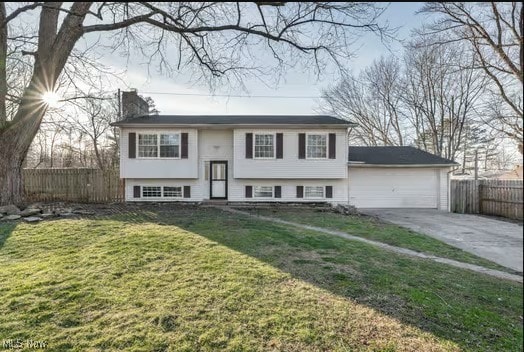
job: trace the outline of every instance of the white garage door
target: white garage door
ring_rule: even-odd
[[[350,202],[358,208],[437,208],[438,200],[438,182],[437,171],[433,169],[381,168],[349,168]]]

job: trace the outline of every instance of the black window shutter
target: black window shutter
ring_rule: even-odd
[[[253,134],[251,133],[246,133],[245,144],[245,155],[246,159],[252,159],[253,157]]]
[[[305,133],[299,133],[298,138],[298,158],[301,159],[305,159],[306,153],[306,137]]]
[[[133,197],[136,198],[140,198],[141,196],[141,187],[139,186],[134,186],[133,189]]]
[[[329,159],[336,159],[336,134],[334,133],[330,133],[329,136],[329,142],[328,140],[329,148]]]
[[[188,133],[182,133],[181,136],[181,158],[183,159],[187,159],[188,157]]]
[[[296,186],[296,198],[303,198],[304,188],[303,186]]]
[[[245,197],[248,198],[252,198],[252,186],[245,186]]]
[[[128,157],[131,158],[136,158],[136,133],[132,132],[128,134]]]
[[[191,187],[189,186],[184,186],[183,189],[183,197],[186,198],[191,198]]]
[[[325,194],[326,198],[333,198],[333,186],[326,186],[325,189]]]
[[[281,186],[274,186],[274,197],[277,198],[281,198]]]
[[[283,133],[277,133],[276,136],[276,158],[278,159],[282,159],[283,157]]]

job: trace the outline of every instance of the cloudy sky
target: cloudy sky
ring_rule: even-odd
[[[313,73],[289,70],[284,78],[276,87],[268,87],[256,79],[249,79],[244,82],[248,92],[226,86],[214,91],[215,96],[207,96],[211,94],[209,87],[204,84],[200,85],[190,84],[190,76],[182,73],[169,77],[152,72],[148,74],[147,66],[138,59],[123,57],[117,53],[104,55],[101,62],[117,71],[125,71],[123,81],[130,88],[136,88],[140,94],[152,97],[161,113],[166,114],[312,114],[318,111],[321,91],[336,81],[337,77],[332,75],[326,75],[319,80]],[[406,39],[412,29],[420,26],[425,19],[423,15],[416,15],[416,11],[420,9],[422,3],[392,3],[384,14],[382,20],[388,22],[391,27],[400,27],[396,36],[400,39]],[[346,65],[356,73],[375,59],[383,55],[394,55],[400,52],[401,44],[391,42],[389,51],[377,36],[370,34],[361,38],[355,47],[356,57]],[[231,97],[230,95],[273,96],[299,96],[305,98],[267,98],[255,97],[245,98]],[[116,88],[127,89],[123,83],[118,83]],[[186,94],[197,94],[203,96],[195,96]],[[183,95],[176,95],[170,93],[178,93]],[[219,95],[229,95],[225,98]]]

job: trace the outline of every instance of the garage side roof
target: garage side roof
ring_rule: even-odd
[[[378,166],[382,165],[417,166],[452,166],[458,164],[451,160],[443,158],[416,148],[407,146],[374,146],[370,147],[364,146],[349,146],[349,158],[348,162],[351,164],[364,166],[367,165],[374,165]]]

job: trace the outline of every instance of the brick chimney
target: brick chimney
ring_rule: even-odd
[[[147,102],[139,96],[136,90],[132,90],[130,91],[122,91],[121,96],[122,118],[124,119],[130,117],[135,117],[140,116],[149,115],[149,106]]]

